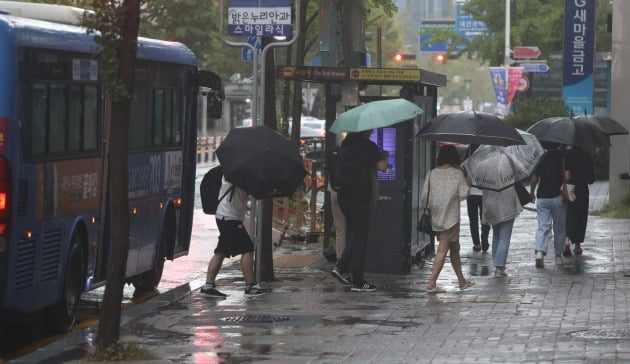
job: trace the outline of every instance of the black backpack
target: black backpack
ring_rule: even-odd
[[[354,186],[358,177],[357,172],[357,164],[353,160],[349,148],[345,147],[341,147],[334,150],[330,155],[327,164],[328,176],[330,183],[330,185],[333,190],[338,192],[351,190]]]
[[[209,170],[204,176],[200,185],[200,193],[203,212],[211,215],[215,214],[221,200],[225,198],[228,193],[233,192],[235,186],[233,186],[220,197],[219,196],[220,189],[221,189],[223,173],[222,167],[219,165]]]

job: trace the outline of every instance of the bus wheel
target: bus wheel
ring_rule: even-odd
[[[84,285],[85,261],[84,247],[82,243],[82,236],[76,232],[73,237],[64,278],[64,287],[59,302],[48,308],[48,318],[49,327],[55,331],[59,331],[64,332],[70,330],[74,324],[76,319],[76,315]]]
[[[139,275],[131,280],[135,288],[133,296],[137,297],[154,291],[160,283],[163,272],[166,253],[166,248],[172,241],[174,234],[173,225],[167,223],[163,228],[158,251],[156,255],[156,261],[152,269]]]

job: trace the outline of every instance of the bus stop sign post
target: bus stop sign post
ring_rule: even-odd
[[[289,41],[272,43],[262,48],[262,57],[259,58],[257,46],[246,42],[232,42],[225,38],[223,33],[224,21],[223,17],[224,11],[224,0],[220,0],[220,35],[225,44],[230,46],[250,48],[253,56],[252,112],[252,122],[254,126],[264,125],[264,118],[265,112],[264,101],[259,102],[265,88],[265,68],[267,52],[273,48],[291,45],[296,42],[299,36],[300,22],[300,1],[296,5],[296,30]],[[266,4],[267,8],[259,8],[259,12],[267,12],[274,8],[278,7],[285,10],[280,13],[282,17],[283,27],[274,27],[274,24],[252,24],[248,18],[239,17],[243,29],[260,29],[267,30],[273,28],[272,32],[268,34],[264,32],[256,31],[249,33],[238,34],[233,31],[233,24],[230,25],[230,35],[287,36],[291,31],[290,21],[291,17],[290,10],[291,0],[267,0]],[[253,228],[252,233],[255,246],[256,281],[260,283],[261,275],[262,219],[262,204],[251,198],[251,211],[255,212],[251,216],[250,224]],[[257,8],[258,0],[232,0],[233,4],[246,8],[251,14],[251,8]],[[229,12],[230,21],[234,22],[234,17],[239,14],[238,7],[230,7]],[[260,84],[256,81],[260,74]],[[260,120],[257,115],[261,115]],[[274,19],[269,17],[265,19]],[[288,11],[284,8],[288,7]]]

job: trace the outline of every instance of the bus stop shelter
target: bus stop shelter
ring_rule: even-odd
[[[407,273],[414,261],[433,247],[433,237],[416,231],[421,209],[421,192],[426,174],[434,164],[435,144],[415,136],[418,132],[437,112],[438,88],[446,85],[446,75],[420,69],[340,67],[277,66],[276,77],[280,79],[325,83],[326,127],[327,131],[340,112],[362,103],[379,100],[402,97],[418,105],[424,111],[418,118],[375,130],[371,138],[380,148],[389,152],[389,161],[392,167],[387,173],[378,173],[379,194],[372,211],[366,258],[366,271],[382,273]],[[324,207],[324,247],[331,243],[332,227],[329,192],[326,192]],[[341,139],[338,135],[327,133],[324,151],[327,155],[334,150]],[[387,87],[389,96],[382,96],[382,87]]]

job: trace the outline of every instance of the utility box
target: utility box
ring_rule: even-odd
[[[423,109],[423,113],[418,119],[406,121],[390,127],[376,129],[370,138],[379,148],[388,152],[391,168],[386,172],[378,172],[379,194],[371,213],[371,220],[366,253],[365,271],[383,273],[404,273],[409,272],[411,265],[432,242],[432,237],[417,231],[417,225],[423,206],[421,206],[421,194],[426,174],[431,167],[431,157],[434,153],[432,143],[427,142],[416,136],[421,127],[433,114],[434,106],[432,98],[417,96],[411,100]]]

